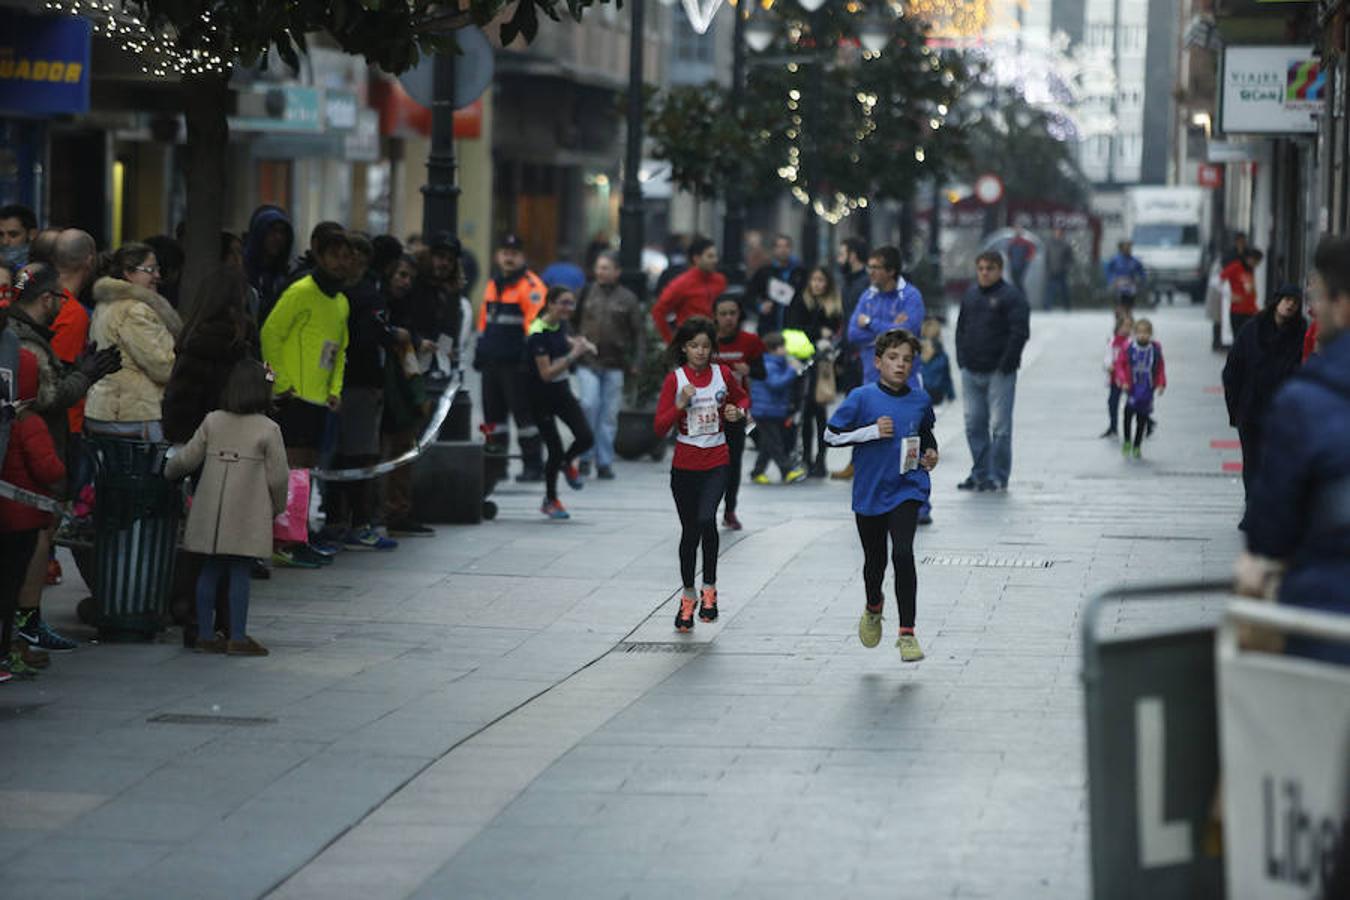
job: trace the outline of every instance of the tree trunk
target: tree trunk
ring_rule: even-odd
[[[183,76],[181,84],[187,131],[186,156],[187,180],[186,216],[184,242],[185,262],[180,288],[180,307],[186,315],[198,301],[198,293],[219,267],[221,258],[220,235],[224,228],[225,200],[227,189],[226,157],[228,146],[229,72]]]

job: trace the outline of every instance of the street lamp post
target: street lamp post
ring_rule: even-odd
[[[455,55],[449,51],[435,55],[433,66],[433,90],[431,147],[427,161],[428,179],[423,188],[423,234],[427,239],[440,232],[456,233],[458,229],[458,200],[460,193],[456,177],[457,163],[454,144],[455,80]]]
[[[741,185],[732,183],[727,190],[722,255],[724,270],[730,284],[739,285],[745,282],[744,233],[746,213],[745,195]],[[729,97],[730,114],[734,120],[740,114],[746,82],[746,16],[742,7],[757,0],[739,0],[734,12],[736,17],[733,32],[733,48],[731,82]]]
[[[646,285],[641,266],[644,237],[644,211],[640,173],[643,138],[644,0],[629,0],[631,17],[630,23],[629,74],[627,103],[626,148],[620,217],[620,257],[623,283],[641,299],[645,298]]]

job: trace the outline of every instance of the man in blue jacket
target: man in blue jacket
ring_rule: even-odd
[[[863,366],[864,384],[875,383],[878,379],[873,349],[878,337],[891,330],[902,327],[917,337],[925,317],[924,299],[918,289],[900,276],[901,258],[898,248],[882,245],[868,256],[867,270],[871,285],[861,296],[848,324],[847,335],[849,344],[860,353]],[[919,367],[914,365],[909,381],[910,387],[921,387]]]
[[[1268,579],[1283,569],[1279,602],[1323,611],[1350,614],[1350,238],[1327,238],[1316,251],[1309,292],[1319,329],[1320,350],[1300,371],[1287,380],[1274,397],[1264,423],[1264,451],[1249,499],[1247,521],[1248,552],[1238,560],[1237,586],[1240,593],[1264,596]],[[1287,647],[1291,653],[1350,664],[1350,645],[1290,637]]]
[[[1012,460],[1012,420],[1016,382],[1022,351],[1029,337],[1029,306],[1023,294],[1003,277],[1003,261],[998,251],[987,251],[976,257],[976,284],[969,288],[962,300],[955,336],[956,355],[965,394],[965,428],[973,462],[970,476],[957,487],[962,490],[1005,491],[1009,480]]]

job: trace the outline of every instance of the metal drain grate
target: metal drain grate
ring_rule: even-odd
[[[1202,471],[1158,470],[1148,474],[1160,477],[1183,478],[1204,478],[1241,479],[1241,472],[1212,471],[1208,470]]]
[[[616,648],[619,652],[628,653],[692,653],[699,652],[704,648],[703,644],[687,642],[622,642]]]
[[[963,567],[1035,569],[1048,568],[1054,566],[1054,561],[1046,558],[1030,557],[972,555],[953,554],[930,554],[921,558],[920,563],[926,565]]]
[[[259,726],[275,724],[278,720],[268,717],[243,717],[219,715],[179,714],[159,714],[145,720],[150,723],[164,724],[234,726]]]
[[[1102,539],[1142,541],[1171,542],[1210,542],[1212,538],[1197,536],[1163,535],[1143,534],[1102,534]]]

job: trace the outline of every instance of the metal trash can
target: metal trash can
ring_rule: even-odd
[[[181,507],[181,486],[163,478],[166,445],[106,437],[86,438],[95,463],[94,558],[93,594],[97,605],[96,623],[102,640],[149,640],[165,627],[167,604],[172,587]]]
[[[1165,621],[1179,611],[1181,599],[1209,595],[1225,604],[1231,595],[1230,583],[1196,582],[1119,588],[1094,596],[1084,610],[1082,632],[1092,898],[1109,900],[1222,900],[1224,894],[1222,847],[1216,819],[1219,778],[1219,745],[1214,643],[1221,610],[1203,610],[1205,621]],[[1167,607],[1160,620],[1138,628],[1127,610],[1145,599]],[[1124,634],[1102,634],[1103,609],[1123,601],[1121,621],[1130,626]]]

